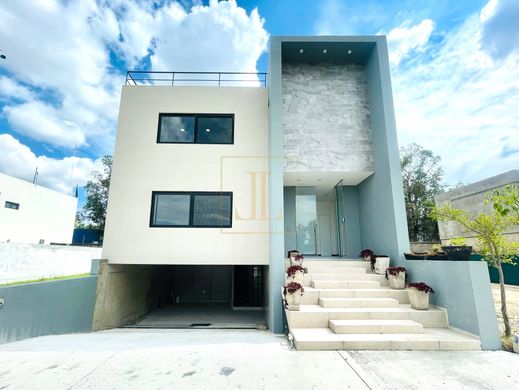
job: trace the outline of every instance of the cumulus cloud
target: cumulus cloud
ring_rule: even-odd
[[[72,194],[76,185],[85,186],[90,174],[96,167],[96,161],[87,158],[67,157],[60,159],[52,158],[44,156],[37,156],[26,146],[22,144],[12,136],[8,134],[0,134],[0,164],[0,170],[5,173],[25,180],[32,181],[36,167],[38,170],[38,184],[55,189],[64,193]]]
[[[519,152],[514,146],[519,144],[519,62],[519,55],[513,53],[497,62],[481,43],[485,27],[478,14],[473,14],[454,30],[444,34],[444,40],[439,44],[429,46],[431,53],[427,56],[414,55],[409,64],[392,67],[393,83],[398,130],[401,144],[416,142],[440,155],[442,159],[447,181],[451,183],[476,181],[515,168],[519,167]]]
[[[429,19],[425,19],[416,25],[411,25],[411,21],[406,21],[400,26],[393,29],[387,34],[387,38],[389,50],[389,60],[392,65],[398,65],[404,57],[408,55],[413,51],[423,51],[425,46],[429,40],[434,27],[433,21]]]
[[[202,70],[221,71],[256,71],[256,62],[267,46],[268,35],[263,27],[264,22],[255,9],[249,14],[234,1],[220,2],[212,0],[205,7],[199,1],[179,2],[73,0],[65,2],[57,0],[29,0],[25,1],[3,2],[0,8],[0,42],[9,59],[1,64],[8,74],[0,77],[0,95],[1,115],[8,121],[10,131],[40,142],[50,150],[58,148],[61,154],[71,154],[76,145],[85,153],[95,156],[112,153],[120,90],[124,77],[124,69],[151,63],[152,69],[184,71]],[[52,169],[55,180],[47,180],[55,189],[69,186],[66,178],[58,179],[57,175],[65,172],[59,169]],[[6,173],[16,172],[17,161],[9,163],[5,156],[0,161],[0,169]],[[69,162],[65,159],[55,159],[51,157],[34,157],[40,161],[61,165]],[[24,146],[24,155],[32,152]],[[13,158],[21,154],[9,154]]]

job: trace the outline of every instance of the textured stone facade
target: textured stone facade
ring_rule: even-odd
[[[285,172],[374,172],[374,166],[371,127],[365,66],[324,63],[314,64],[306,63],[284,63],[282,69]]]

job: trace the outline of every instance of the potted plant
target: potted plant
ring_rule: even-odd
[[[301,284],[303,283],[304,272],[304,268],[302,266],[298,265],[291,265],[287,270],[287,282],[295,282]]]
[[[301,298],[304,292],[304,288],[303,288],[302,284],[295,282],[289,282],[284,286],[283,291],[284,300],[285,308],[292,311],[299,311],[300,307]]]
[[[385,272],[386,276],[386,279],[388,279],[390,288],[395,289],[405,289],[406,272],[407,274],[406,268],[402,267],[388,267]]]
[[[427,255],[426,259],[429,260],[448,260],[447,256],[446,255],[442,250],[442,248],[441,244],[433,244],[431,248],[431,253]]]
[[[292,262],[292,258],[294,258],[298,255],[300,255],[300,252],[297,250],[292,250],[288,251],[288,257]]]
[[[304,256],[298,254],[292,257],[291,258],[291,265],[297,265],[302,266],[304,258]]]
[[[371,270],[378,274],[383,275],[385,275],[386,270],[389,266],[390,264],[390,260],[389,256],[383,255],[373,255],[371,261]]]
[[[405,259],[408,260],[423,260],[427,259],[428,255],[429,254],[425,253],[419,252],[421,253],[404,253]]]
[[[435,292],[432,288],[423,282],[417,282],[415,283],[411,283],[407,284],[408,290],[409,299],[411,304],[411,307],[418,310],[429,310],[429,294]]]
[[[469,260],[472,250],[472,246],[467,246],[465,238],[461,237],[457,237],[459,238],[452,239],[449,246],[442,246],[442,248],[446,254],[447,258],[454,261],[465,261]]]
[[[371,261],[371,259],[374,255],[374,252],[370,249],[365,249],[361,251],[359,255],[361,257],[366,261]]]

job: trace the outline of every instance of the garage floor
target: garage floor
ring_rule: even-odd
[[[229,303],[182,303],[163,307],[158,309],[150,313],[139,322],[129,327],[146,328],[203,328],[256,329],[259,325],[263,327],[265,323],[264,310],[233,310]]]

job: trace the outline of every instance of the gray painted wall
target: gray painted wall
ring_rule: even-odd
[[[487,266],[484,261],[405,261],[404,265],[408,271],[408,281],[423,281],[430,285],[436,291],[431,296],[431,303],[448,309],[449,325],[480,336],[483,349],[497,350],[501,348],[496,315]]]
[[[298,63],[284,62],[282,66],[283,113],[285,172],[299,172],[303,171],[316,172],[372,172],[374,168],[366,74],[364,66],[353,64],[313,63]]]
[[[0,343],[4,343],[37,336],[91,331],[97,281],[96,275],[81,278],[35,283],[4,287],[0,287],[0,295],[4,300],[4,305],[0,310]]]

